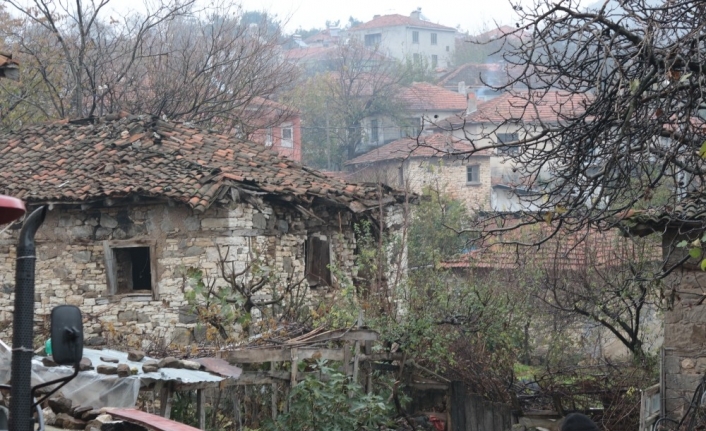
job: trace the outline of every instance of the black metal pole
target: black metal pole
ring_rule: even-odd
[[[16,269],[15,298],[13,322],[12,360],[11,371],[11,393],[9,427],[13,431],[30,431],[34,430],[32,418],[31,375],[31,361],[33,354],[33,332],[35,277],[35,264],[36,260],[34,236],[44,220],[47,208],[43,206],[31,213],[26,219],[20,232],[19,240],[17,248]]]

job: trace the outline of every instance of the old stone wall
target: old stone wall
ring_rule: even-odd
[[[237,262],[236,269],[244,268],[253,251],[266,254],[269,267],[283,274],[294,272],[296,279],[303,278],[306,266],[305,245],[308,236],[315,233],[329,238],[332,260],[344,273],[353,271],[355,241],[348,212],[320,211],[316,214],[321,220],[312,218],[304,219],[299,213],[264,204],[256,207],[246,203],[237,203],[227,207],[212,208],[200,215],[185,206],[161,204],[81,210],[57,206],[50,210],[36,237],[38,258],[36,268],[35,323],[37,331],[48,331],[48,315],[55,305],[70,304],[80,306],[85,318],[84,325],[86,344],[91,345],[114,341],[145,348],[153,341],[184,343],[191,342],[196,325],[192,316],[184,310],[189,308],[185,295],[184,272],[190,267],[203,269],[208,275],[215,275],[218,261],[218,247],[229,252],[229,258]],[[143,241],[153,246],[154,292],[142,291],[110,293],[106,270],[106,244],[119,244]],[[16,231],[0,239],[0,337],[7,341],[11,339],[13,302]]]

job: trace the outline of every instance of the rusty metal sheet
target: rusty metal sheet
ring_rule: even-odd
[[[144,426],[153,431],[199,431],[199,429],[175,421],[134,409],[107,408],[106,411],[115,418],[117,418],[131,423],[135,423]]]
[[[236,379],[239,378],[243,371],[240,367],[235,366],[231,365],[223,359],[217,358],[198,358],[194,360],[202,365],[205,369],[205,370],[222,376]]]

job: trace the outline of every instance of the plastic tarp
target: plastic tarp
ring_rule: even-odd
[[[72,400],[73,405],[90,406],[96,409],[107,407],[130,408],[135,406],[140,388],[149,385],[154,382],[164,381],[188,383],[219,382],[224,379],[206,372],[191,370],[166,368],[150,373],[142,373],[142,366],[143,362],[128,361],[126,353],[113,350],[100,350],[84,349],[84,356],[90,359],[94,367],[102,364],[116,366],[116,363],[104,361],[100,358],[109,358],[116,359],[121,363],[128,365],[135,374],[127,377],[100,374],[95,371],[82,371],[59,391],[66,398]],[[45,367],[39,359],[32,359],[32,386],[71,375],[74,369],[66,366]],[[0,341],[0,383],[7,384],[10,380],[11,358],[11,351],[5,344]]]

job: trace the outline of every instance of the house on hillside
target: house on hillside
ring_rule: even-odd
[[[496,63],[487,63],[483,64],[473,63],[466,63],[450,69],[439,77],[435,84],[451,91],[457,91],[464,88],[467,93],[474,94],[479,102],[487,101],[502,94],[499,90],[496,90],[491,87],[499,87],[508,83],[508,73],[506,64]]]
[[[392,118],[389,114],[369,117],[363,121],[365,131],[361,148],[361,153],[402,138],[417,137],[427,125],[452,117],[456,117],[467,109],[468,103],[466,94],[447,90],[438,86],[424,82],[415,82],[409,86],[401,88],[396,98],[399,109],[396,117]]]
[[[275,151],[281,156],[300,163],[302,155],[301,132],[301,119],[298,111],[288,106],[271,100],[260,98],[256,98],[256,104],[261,107],[261,116],[260,121],[265,126],[254,131],[250,137],[253,142],[259,143]]]
[[[451,134],[456,140],[470,142],[477,148],[484,148],[491,153],[491,176],[493,180],[493,210],[508,212],[525,211],[534,211],[536,205],[523,197],[530,191],[524,182],[521,162],[522,140],[544,132],[547,128],[583,111],[585,101],[587,96],[579,94],[568,94],[557,91],[529,95],[526,91],[506,92],[500,96],[473,106],[473,98],[469,97],[469,107],[465,114],[434,123],[428,126],[433,132]],[[538,181],[549,183],[552,179],[552,173],[546,168],[539,172]]]
[[[470,158],[463,155],[472,148],[465,143],[446,134],[423,135],[418,138],[402,138],[368,152],[345,163],[348,173],[348,177],[356,181],[378,182],[419,194],[429,187],[446,192],[449,196],[464,202],[471,211],[486,210],[490,209],[491,180],[490,173],[490,153],[485,151],[477,152]]]
[[[397,205],[405,197],[391,189],[349,184],[322,174],[281,156],[261,144],[239,140],[233,136],[149,116],[118,116],[35,125],[0,136],[0,193],[21,198],[30,208],[48,204],[47,218],[37,234],[36,311],[40,323],[57,304],[72,304],[80,307],[87,319],[85,326],[86,345],[97,345],[114,336],[130,345],[147,345],[150,341],[190,343],[196,326],[186,295],[185,270],[195,267],[216,278],[220,252],[239,272],[255,259],[284,278],[306,281],[314,293],[336,288],[339,282],[330,265],[346,276],[353,275],[356,244],[353,224],[362,219],[382,220],[390,230],[399,222],[401,210]],[[5,238],[0,241],[0,282],[6,294],[0,298],[0,319],[3,337],[11,330],[15,239]]]
[[[338,45],[341,41],[343,31],[339,28],[334,26],[335,27],[329,27],[319,32],[304,39],[305,44],[310,47],[326,47],[336,45]]]
[[[446,67],[452,65],[455,47],[455,29],[428,21],[422,18],[421,9],[417,9],[408,16],[396,14],[388,15],[375,15],[373,19],[348,30],[349,37],[358,37],[366,46],[378,48],[395,58],[399,60],[425,61],[434,69],[440,66]]]

